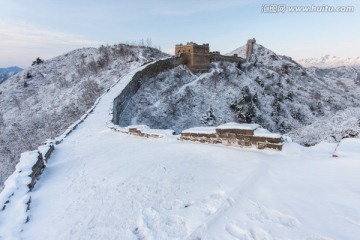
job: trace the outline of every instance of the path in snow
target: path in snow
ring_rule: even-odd
[[[111,118],[112,101],[126,85],[135,71],[125,77],[102,98],[92,114],[68,137],[56,148],[44,172],[31,195],[30,221],[25,225],[20,237],[24,239],[200,239],[244,239],[248,240],[293,239],[356,239],[360,234],[360,206],[359,173],[360,167],[359,156],[330,158],[335,145],[325,144],[306,149],[290,143],[286,144],[282,152],[235,148],[179,141],[171,137],[162,139],[146,139],[112,131],[107,128],[106,124]]]

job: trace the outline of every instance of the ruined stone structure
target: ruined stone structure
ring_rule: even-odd
[[[185,45],[181,44],[176,45],[175,48],[175,55],[181,57],[181,64],[185,65],[193,72],[204,72],[208,71],[210,67],[210,63],[209,44],[205,44],[199,45],[195,43],[191,42],[189,42]]]
[[[149,133],[145,131],[140,127],[132,126],[134,127],[129,127],[128,130],[128,134],[142,137],[151,138],[161,138],[162,136],[158,134],[153,133]]]
[[[265,129],[260,128],[258,124],[243,124],[229,123],[215,127],[205,127],[193,128],[182,131],[180,139],[185,140],[196,141],[204,143],[209,143],[214,144],[218,143],[226,145],[242,147],[248,147],[255,146],[259,149],[269,148],[271,149],[282,150],[283,140],[281,135],[271,133]]]
[[[186,65],[192,72],[205,72],[209,70],[211,62],[216,61],[228,61],[237,63],[244,59],[239,57],[235,54],[234,56],[228,56],[220,55],[219,51],[211,52],[209,50],[209,44],[205,44],[199,45],[193,42],[189,42],[185,45],[179,44],[175,46],[175,54],[179,59],[180,64]]]
[[[246,59],[250,59],[251,56],[253,51],[253,46],[256,42],[256,40],[254,37],[253,39],[249,39],[247,42],[246,57]]]

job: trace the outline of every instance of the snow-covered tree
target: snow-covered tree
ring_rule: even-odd
[[[213,110],[211,106],[206,113],[206,114],[201,117],[201,123],[204,125],[212,126],[216,125],[216,118],[214,114],[213,115]]]

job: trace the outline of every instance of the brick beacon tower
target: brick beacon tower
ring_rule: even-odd
[[[176,45],[175,48],[175,55],[177,56],[181,56],[181,64],[187,65],[188,68],[193,72],[204,72],[208,71],[210,67],[210,63],[209,44],[205,44],[199,45],[193,42],[189,42],[185,45],[181,44]]]

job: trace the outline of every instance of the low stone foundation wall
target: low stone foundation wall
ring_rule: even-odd
[[[195,141],[203,143],[218,144],[218,143],[229,146],[248,147],[255,146],[259,149],[263,149],[268,148],[277,150],[281,151],[283,144],[283,140],[281,136],[276,134],[267,133],[262,136],[256,132],[256,125],[252,125],[253,129],[249,128],[241,129],[240,127],[228,128],[223,128],[220,126],[217,128],[213,128],[213,131],[208,129],[205,131],[201,132],[201,128],[185,130],[181,134],[180,139],[183,140]]]
[[[141,130],[135,127],[130,127],[127,132],[128,134],[142,137],[151,138],[160,138],[164,136],[158,135],[160,134],[148,133],[144,132]]]

